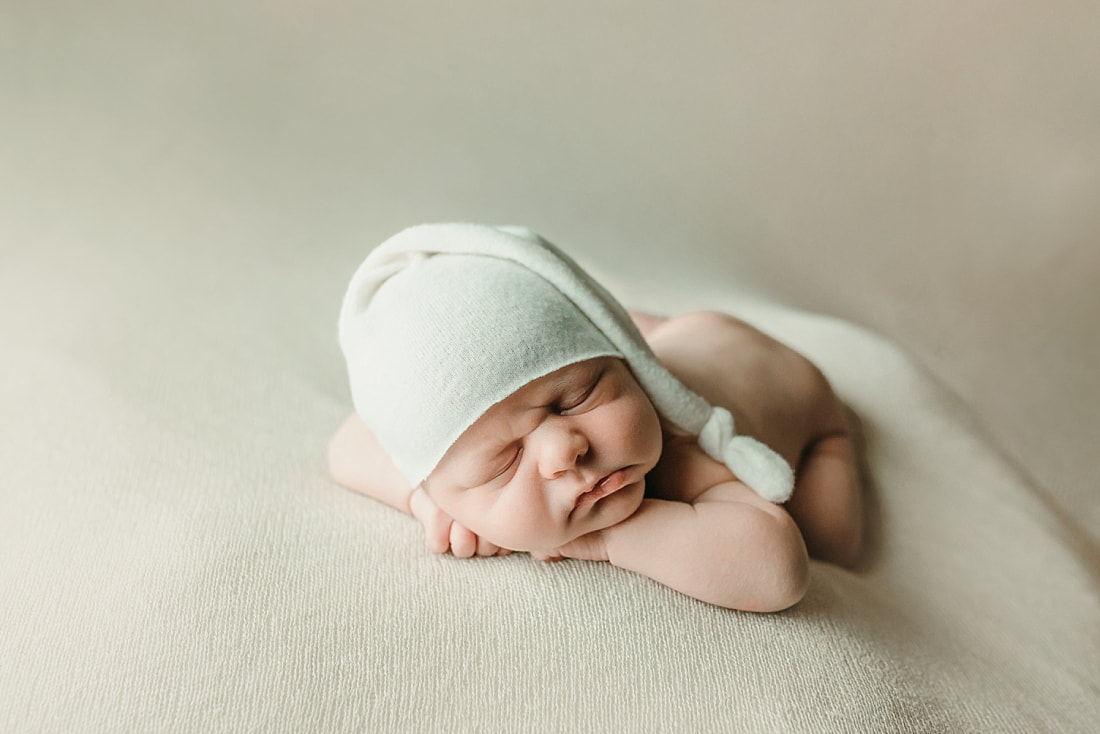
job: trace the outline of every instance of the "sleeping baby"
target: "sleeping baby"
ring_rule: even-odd
[[[807,587],[808,556],[849,566],[862,549],[862,499],[852,433],[844,408],[819,370],[805,358],[732,316],[699,311],[671,318],[629,312],[560,249],[525,228],[435,223],[403,230],[370,253],[351,281],[340,312],[339,337],[347,365],[355,411],[338,430],[329,447],[329,470],[337,482],[413,515],[423,525],[429,549],[462,557],[499,555],[522,550],[541,560],[571,558],[606,562],[647,576],[704,602],[749,611],[778,611],[797,603]]]

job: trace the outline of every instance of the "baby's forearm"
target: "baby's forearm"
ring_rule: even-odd
[[[748,504],[733,502],[705,502],[693,504],[647,499],[633,517],[603,532],[609,561],[613,564],[642,574],[700,600],[726,607],[750,611],[777,611],[795,604],[805,592],[808,564],[805,546],[794,522],[784,513],[770,513]]]
[[[350,489],[383,502],[404,512],[410,512],[409,501],[411,490],[408,483],[400,474],[373,435],[357,415],[353,414],[345,420],[331,440],[328,451],[329,472],[336,482]]]

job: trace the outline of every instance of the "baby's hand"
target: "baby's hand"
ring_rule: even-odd
[[[540,561],[555,561],[567,558],[596,561],[608,561],[608,556],[603,531],[596,531],[579,537],[560,547],[548,552],[531,551],[531,555]]]
[[[468,558],[475,555],[482,556],[507,555],[513,551],[498,546],[476,535],[443,512],[421,488],[417,487],[409,497],[409,508],[411,513],[422,525],[425,531],[426,545],[435,553],[446,553],[449,549],[453,555],[460,558]]]

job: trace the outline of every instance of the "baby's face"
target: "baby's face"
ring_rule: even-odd
[[[645,475],[655,466],[662,450],[662,433],[657,412],[623,360],[609,357],[587,360],[560,369],[530,383],[489,409],[455,442],[425,482],[425,489],[441,510],[478,535],[502,547],[518,550],[549,551],[585,534],[617,524],[635,512],[644,497]]]

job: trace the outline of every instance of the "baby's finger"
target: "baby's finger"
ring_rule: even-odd
[[[446,553],[450,544],[451,520],[447,515],[437,508],[427,495],[418,489],[410,497],[410,512],[420,523],[424,529],[426,546],[434,553]]]
[[[477,549],[478,538],[470,531],[458,523],[452,523],[450,530],[450,544],[451,550],[454,556],[460,558],[468,558],[474,555]]]
[[[424,529],[426,546],[434,553],[446,553],[450,546],[450,539],[452,522],[448,516],[433,508],[427,508],[416,517],[421,523]]]
[[[432,519],[424,523],[425,539],[427,545],[430,550],[435,553],[446,553],[450,546],[450,540],[452,523],[444,516]]]
[[[477,536],[477,555],[485,557],[496,555],[502,551],[500,547],[486,540],[483,537]]]
[[[545,562],[553,562],[562,560],[562,556],[552,552],[534,551],[530,551],[530,555],[537,560]]]

